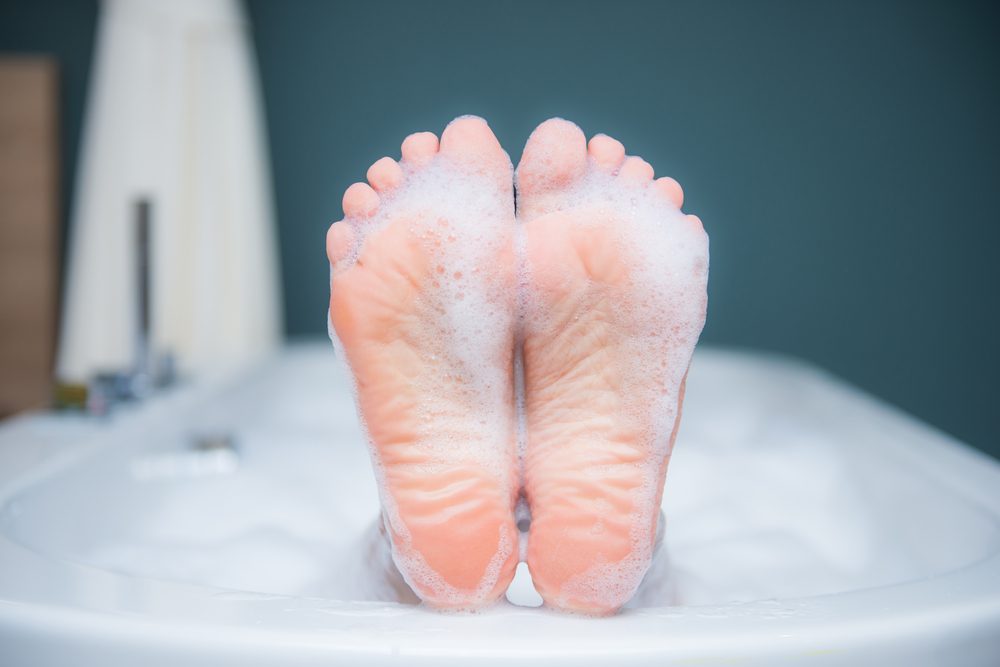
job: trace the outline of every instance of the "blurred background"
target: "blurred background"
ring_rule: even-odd
[[[92,371],[97,362],[67,362],[67,337],[107,346],[110,361],[135,354],[130,342],[107,337],[90,305],[70,307],[80,267],[101,265],[102,248],[83,249],[82,230],[106,224],[108,217],[95,205],[112,187],[89,173],[107,169],[104,144],[119,131],[118,108],[140,132],[143,111],[130,108],[129,80],[160,88],[161,60],[185,75],[204,74],[193,104],[215,114],[195,141],[206,160],[218,153],[207,148],[225,131],[248,100],[262,104],[223,147],[258,146],[262,162],[229,195],[227,227],[195,246],[237,261],[226,280],[274,280],[274,294],[233,313],[215,338],[185,339],[195,319],[218,316],[196,308],[166,337],[205,365],[226,340],[257,338],[240,359],[253,358],[283,337],[325,336],[328,287],[323,235],[339,216],[342,191],[382,155],[398,156],[399,141],[411,131],[439,131],[457,114],[485,116],[516,164],[531,128],[551,115],[572,119],[588,134],[608,133],[685,187],[685,210],[700,215],[712,240],[712,262],[706,343],[766,350],[806,359],[993,455],[1000,457],[998,321],[1000,218],[996,201],[1000,171],[1000,7],[991,2],[502,2],[358,2],[251,0],[224,17],[182,17],[172,37],[149,27],[168,46],[131,74],[112,71],[132,49],[155,49],[145,37],[98,58],[113,30],[100,22],[101,11],[128,11],[129,1],[6,0],[0,4],[0,84],[0,121],[17,120],[0,137],[0,181],[15,182],[26,164],[16,139],[31,135],[39,149],[35,217],[25,215],[17,184],[0,188],[0,358],[6,369],[6,412],[24,407],[26,375],[43,366]],[[194,210],[154,201],[161,222],[182,220],[198,233],[224,209],[211,205]],[[160,122],[153,128],[163,146],[134,154],[123,164],[148,168],[178,139]],[[252,253],[227,251],[246,215]],[[226,67],[237,73],[241,86],[210,83]],[[133,201],[122,200],[113,215],[130,219]],[[56,361],[54,340],[61,325],[62,359]],[[237,259],[260,257],[241,269]],[[214,174],[231,173],[221,160]]]

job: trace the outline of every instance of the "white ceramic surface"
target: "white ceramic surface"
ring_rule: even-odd
[[[344,378],[327,343],[298,344],[247,376],[186,386],[103,420],[35,414],[0,426],[0,665],[451,664],[525,662],[531,664],[879,664],[1000,665],[1000,465],[806,365],[761,355],[701,349],[690,374],[685,415],[667,480],[665,548],[631,608],[614,618],[592,620],[507,604],[476,615],[438,614],[410,603],[398,584],[375,525],[377,497]],[[237,451],[193,449],[198,436],[233,435]],[[531,589],[522,569],[512,599],[530,603]]]

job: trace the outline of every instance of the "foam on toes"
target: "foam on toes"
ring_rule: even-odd
[[[493,180],[498,189],[509,191],[511,187],[509,172],[511,168],[510,159],[485,120],[476,116],[462,116],[452,121],[442,133],[440,145],[440,154],[470,173],[474,172]]]
[[[654,180],[654,187],[680,210],[682,206],[684,198],[683,190],[679,183],[674,179],[670,177],[662,177]]]
[[[343,197],[342,205],[345,216],[350,217],[369,217],[375,212],[378,207],[380,200],[378,195],[372,187],[366,183],[359,183],[353,184],[347,188]]]
[[[328,230],[326,240],[326,246],[328,259],[331,265],[335,265],[348,255],[353,245],[355,236],[353,230],[348,223],[341,221],[332,225]]]
[[[603,134],[596,134],[590,141],[588,146],[590,155],[594,162],[602,169],[610,173],[614,173],[618,170],[625,158],[625,149],[623,144],[619,141]]]
[[[581,129],[573,123],[559,118],[553,118],[542,123],[530,136],[525,146],[520,164],[517,170],[516,181],[518,192],[529,194],[564,186],[583,175],[587,165],[587,141]]]
[[[634,156],[630,156],[626,158],[619,171],[619,176],[639,183],[644,183],[652,180],[654,175],[654,171],[651,165],[640,157]]]
[[[399,164],[393,159],[389,157],[383,157],[372,165],[367,172],[367,179],[371,186],[377,191],[384,192],[392,189],[398,186],[403,180],[403,173]]]
[[[401,153],[403,161],[412,166],[420,166],[429,162],[438,151],[439,143],[437,136],[431,132],[419,132],[408,135],[401,144]]]

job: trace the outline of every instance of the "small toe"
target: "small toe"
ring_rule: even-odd
[[[342,222],[332,224],[327,233],[326,244],[328,259],[331,264],[336,264],[348,254],[354,241],[354,231],[349,224]]]
[[[588,146],[590,156],[601,169],[608,172],[615,172],[622,163],[625,158],[625,149],[622,143],[615,139],[603,134],[598,134],[591,139]]]
[[[441,135],[440,152],[453,159],[472,164],[487,164],[492,165],[503,163],[509,166],[509,160],[492,130],[484,119],[474,116],[463,116],[452,120]]]
[[[399,185],[403,177],[402,169],[396,161],[389,157],[384,157],[372,164],[367,173],[367,178],[372,187],[377,191],[381,192],[393,189]]]
[[[619,171],[619,176],[628,179],[636,181],[651,181],[654,175],[654,171],[651,165],[640,157],[634,156],[630,156],[626,158]]]
[[[419,166],[426,163],[437,153],[439,145],[438,138],[434,133],[428,132],[421,132],[408,135],[401,145],[401,154],[404,161],[415,166]]]
[[[687,221],[695,228],[700,230],[704,230],[703,224],[699,216],[691,214],[686,216]]]
[[[682,207],[684,196],[683,191],[679,183],[674,179],[670,177],[660,177],[654,182],[654,186],[670,201],[679,209]]]
[[[378,206],[380,200],[378,195],[371,186],[366,183],[354,183],[345,192],[342,203],[345,216],[352,217],[368,217],[374,213]]]
[[[529,194],[548,189],[564,186],[584,173],[587,162],[587,144],[585,136],[579,127],[573,123],[559,118],[553,118],[544,122],[536,128],[527,141],[517,172],[517,184],[520,192]]]

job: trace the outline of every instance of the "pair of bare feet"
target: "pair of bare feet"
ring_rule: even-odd
[[[653,168],[639,157],[626,157],[622,143],[600,134],[587,141],[578,126],[560,119],[547,120],[531,134],[516,172],[485,120],[466,116],[452,121],[439,138],[428,132],[411,135],[402,143],[402,161],[382,158],[343,197],[345,220],[331,226],[326,245],[332,268],[330,314],[333,337],[355,378],[358,408],[368,434],[394,560],[409,585],[430,606],[465,610],[491,604],[504,594],[519,561],[526,558],[536,589],[550,607],[593,614],[613,613],[633,595],[650,564],[667,463],[679,421],[686,373],[705,316],[709,242],[697,217],[681,214],[682,191],[672,178],[653,179]],[[526,549],[517,524],[518,510],[531,511]]]

